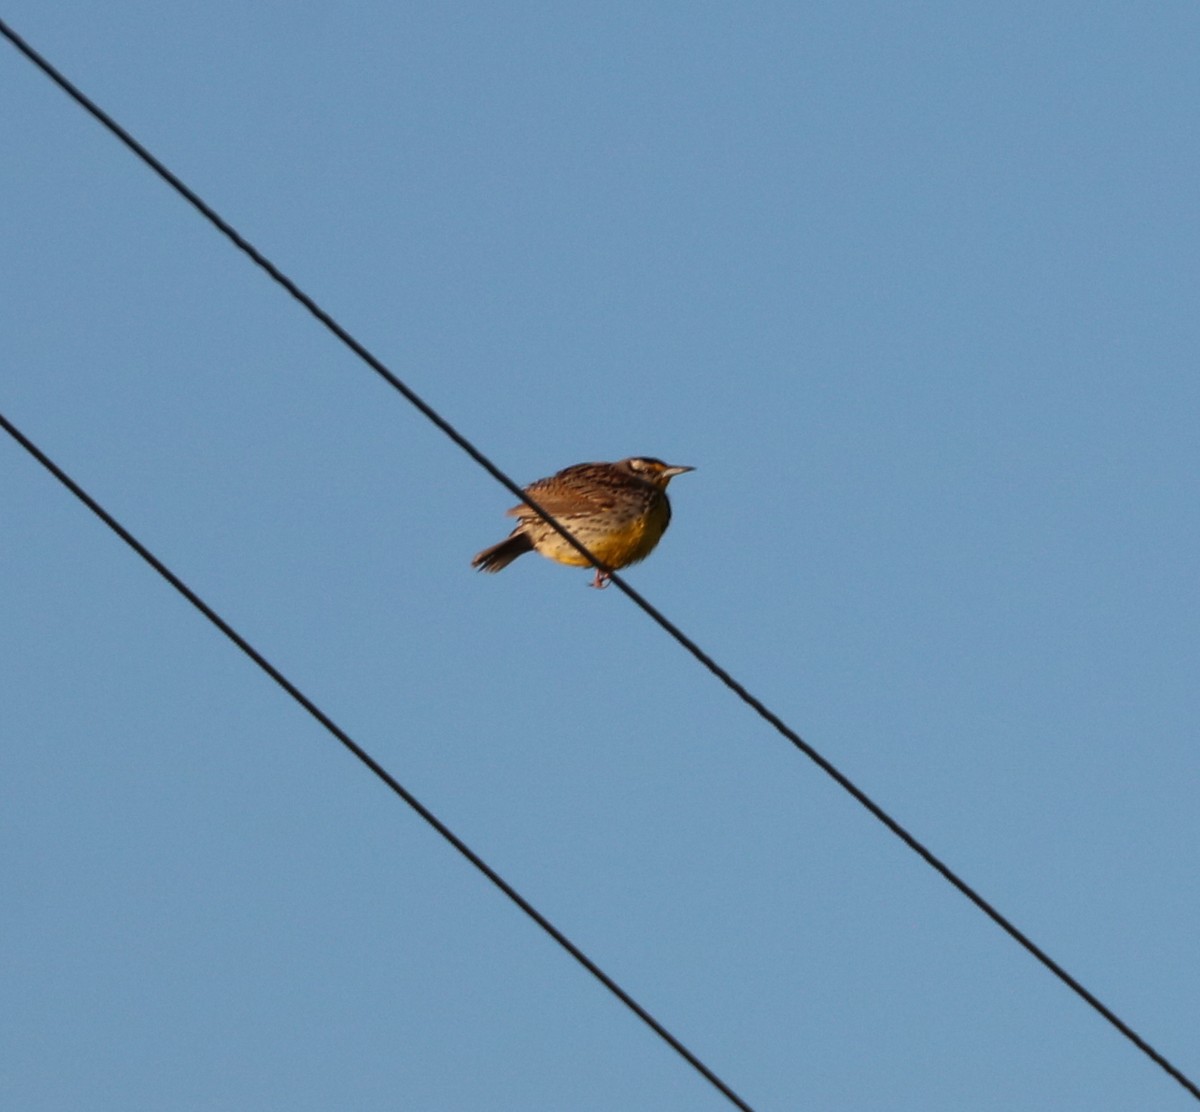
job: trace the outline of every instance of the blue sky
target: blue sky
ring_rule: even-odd
[[[671,532],[630,581],[1179,1067],[1200,1076],[1198,635],[1200,262],[1197,8],[1189,3],[492,5],[12,3],[7,19],[515,478],[526,482],[578,461],[647,453],[698,468],[674,483]],[[632,994],[758,1109],[1184,1109],[1194,1102],[614,592],[588,591],[586,574],[528,556],[495,578],[471,572],[470,555],[504,535],[511,497],[299,309],[7,45],[0,54],[2,409]],[[502,899],[8,441],[0,442],[2,657],[3,1104],[21,1109],[717,1109],[725,1102]]]

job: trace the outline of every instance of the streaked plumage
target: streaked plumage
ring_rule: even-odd
[[[634,457],[613,463],[586,463],[573,466],[527,486],[524,491],[580,541],[600,562],[615,570],[643,560],[653,550],[670,523],[671,511],[665,490],[671,478],[694,468],[668,465],[651,457]],[[486,572],[497,572],[524,553],[531,550],[567,566],[590,566],[585,558],[524,503],[506,511],[519,522],[507,539],[475,555],[471,565]],[[604,587],[609,576],[597,570],[592,586]]]

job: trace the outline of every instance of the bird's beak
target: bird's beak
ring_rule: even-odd
[[[690,466],[669,466],[661,472],[662,478],[667,479],[674,477],[681,474],[695,470],[695,468]]]

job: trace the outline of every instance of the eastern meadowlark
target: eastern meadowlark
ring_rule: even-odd
[[[582,463],[526,486],[525,492],[585,546],[600,563],[618,570],[646,558],[667,530],[672,511],[665,491],[670,479],[694,468],[669,465],[655,458],[635,457],[612,463]],[[563,565],[589,567],[589,561],[529,507],[522,503],[506,512],[519,520],[509,537],[473,557],[472,566],[489,573],[500,571],[519,556],[532,550]],[[606,587],[609,574],[597,569],[592,587]]]

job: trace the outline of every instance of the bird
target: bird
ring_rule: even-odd
[[[620,569],[647,558],[669,526],[672,511],[665,490],[673,477],[695,469],[689,466],[669,465],[654,457],[633,457],[614,462],[579,463],[530,484],[524,492],[569,532],[607,569]],[[477,554],[471,561],[472,566],[487,573],[496,573],[530,550],[567,566],[590,567],[592,563],[524,502],[506,511],[519,520],[509,537]],[[591,587],[607,587],[610,572],[597,568]]]

